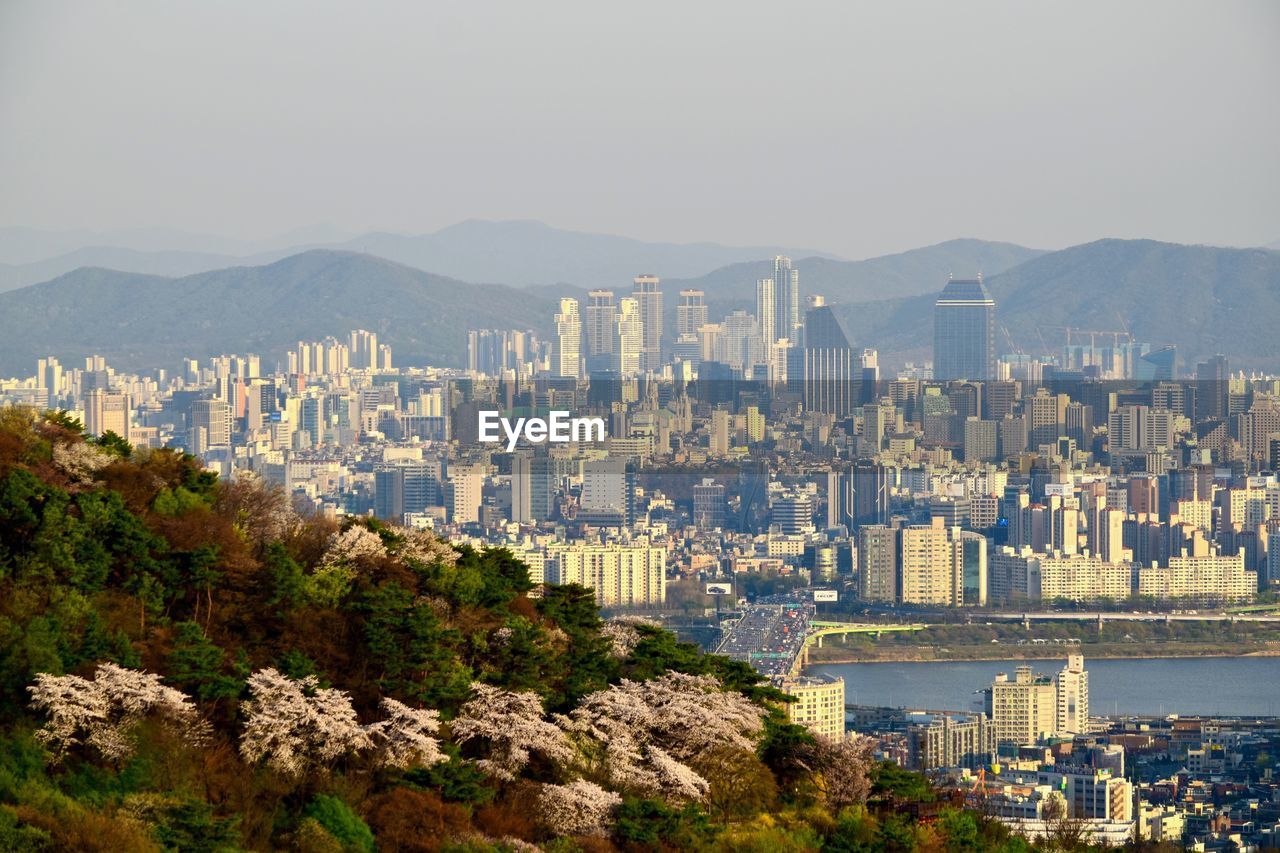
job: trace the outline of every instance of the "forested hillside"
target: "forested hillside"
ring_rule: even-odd
[[[534,588],[525,567],[504,550],[477,552],[365,519],[341,521],[294,513],[281,493],[249,479],[221,482],[179,452],[134,450],[113,434],[89,441],[66,415],[0,410],[0,850],[521,850],[525,849],[926,850],[1029,849],[994,823],[941,801],[922,777],[872,762],[866,741],[821,741],[785,720],[784,699],[744,665],[707,655],[643,620],[601,622],[590,591],[573,586]]]

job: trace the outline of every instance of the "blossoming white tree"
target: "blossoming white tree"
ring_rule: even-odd
[[[871,738],[861,737],[846,739],[834,739],[817,735],[815,745],[810,748],[809,763],[815,774],[815,778],[829,805],[837,810],[846,806],[865,802],[871,790],[871,770],[874,763],[875,742]]]
[[[245,706],[246,720],[240,746],[242,755],[251,763],[263,761],[283,774],[296,775],[314,766],[326,766],[338,758],[370,747],[372,743],[369,733],[360,724],[349,697],[343,690],[320,688],[314,675],[294,681],[270,667],[251,674],[248,681],[251,697]]]
[[[590,835],[603,835],[611,825],[613,810],[623,801],[620,796],[586,780],[579,779],[564,785],[543,785],[538,791],[539,819],[547,829],[559,836]]]
[[[574,753],[563,732],[554,724],[545,720],[541,697],[532,692],[513,692],[476,682],[471,685],[473,697],[463,705],[458,716],[450,726],[457,744],[476,743],[483,754],[477,763],[484,771],[499,779],[511,780],[525,768],[535,754],[554,764],[562,765],[572,761]]]
[[[413,560],[428,565],[440,562],[451,565],[456,563],[460,555],[453,547],[433,534],[420,530],[404,531],[404,540],[396,546],[396,556],[406,560]]]
[[[363,525],[355,524],[344,531],[333,535],[321,560],[321,567],[328,567],[382,557],[387,552],[380,536]]]
[[[751,750],[754,737],[762,730],[764,710],[737,693],[723,691],[715,678],[673,673],[648,681],[628,681],[586,696],[567,717],[559,717],[559,723],[576,741],[583,772],[608,784],[675,801],[702,799],[708,788],[708,781],[689,766],[688,761],[716,746]]]
[[[114,459],[111,455],[84,441],[77,441],[73,443],[54,442],[52,446],[52,462],[74,482],[81,485],[91,483],[96,473],[111,463]]]
[[[440,748],[439,742],[433,735],[440,731],[439,713],[433,710],[415,709],[391,698],[383,698],[381,708],[388,715],[387,719],[366,727],[378,753],[378,763],[383,766],[398,769],[405,769],[415,766],[430,766],[446,761],[447,757]]]
[[[28,689],[32,697],[32,706],[47,713],[50,719],[37,733],[37,737],[54,748],[60,758],[71,748],[82,743],[97,749],[107,759],[118,760],[130,756],[135,749],[130,730],[147,716],[154,716],[182,729],[194,742],[204,737],[206,728],[190,700],[184,693],[163,684],[159,675],[124,668],[109,662],[98,665],[92,680],[73,675],[57,676],[42,672]]]

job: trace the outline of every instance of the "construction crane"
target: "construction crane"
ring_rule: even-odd
[[[1015,342],[1006,325],[1000,323],[1000,328],[1009,345],[1011,351],[1019,355],[1023,355],[1025,354],[1021,347]]]

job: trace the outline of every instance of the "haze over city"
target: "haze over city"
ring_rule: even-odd
[[[1280,9],[1273,3],[810,3],[745,10],[735,1],[700,3],[376,3],[7,2],[0,14],[0,223],[57,230],[162,227],[254,240],[325,222],[351,237],[371,229],[423,234],[465,219],[537,219],[559,227],[657,241],[799,246],[857,259],[969,236],[1051,250],[1108,236],[1249,247],[1280,239],[1280,112],[1269,107],[1280,72]]]

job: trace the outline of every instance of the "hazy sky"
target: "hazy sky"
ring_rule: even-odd
[[[466,218],[535,218],[557,226],[660,240],[790,244],[864,257],[965,235],[1053,248],[1110,235],[1250,246],[1280,238],[1280,2],[849,2],[529,2],[88,2],[0,0],[0,224],[108,229],[155,225],[255,238],[321,221],[358,230],[429,231]]]

